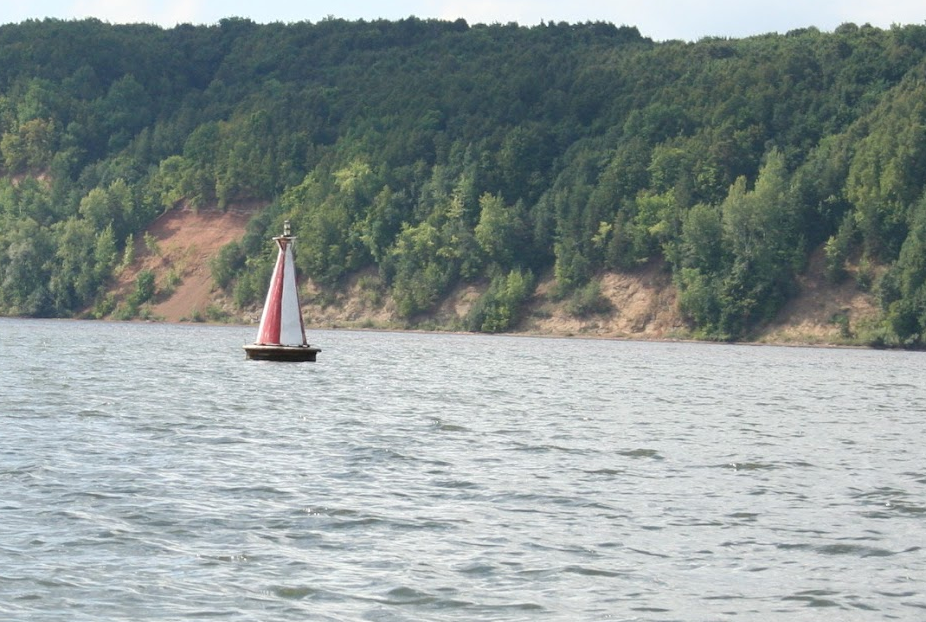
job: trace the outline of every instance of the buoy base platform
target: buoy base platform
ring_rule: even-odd
[[[293,346],[253,344],[243,346],[245,350],[247,359],[256,360],[298,362],[315,362],[317,354],[322,349],[312,346]]]

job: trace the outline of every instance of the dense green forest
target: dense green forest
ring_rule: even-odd
[[[471,25],[462,20],[343,21],[262,25],[234,17],[212,26],[113,25],[97,21],[32,21],[0,27],[0,314],[44,317],[132,315],[155,293],[149,273],[120,305],[105,293],[113,277],[131,258],[132,242],[157,215],[180,205],[204,208],[255,200],[269,206],[255,217],[242,241],[227,246],[213,265],[214,280],[242,307],[261,299],[274,256],[266,237],[289,218],[300,240],[298,268],[332,291],[358,270],[374,268],[404,318],[427,313],[459,282],[482,283],[485,292],[466,318],[468,330],[508,330],[541,275],[554,274],[558,296],[574,298],[577,312],[595,310],[595,274],[660,262],[672,273],[681,310],[698,338],[735,340],[775,314],[790,296],[811,251],[825,248],[828,278],[845,280],[850,259],[859,285],[875,294],[884,314],[864,338],[868,343],[920,347],[926,340],[926,26],[896,26],[888,30],[845,23],[830,34],[813,28],[741,39],[653,42],[631,27],[607,24]]]

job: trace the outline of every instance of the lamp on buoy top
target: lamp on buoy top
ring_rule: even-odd
[[[272,238],[279,245],[279,251],[262,313],[256,343],[244,346],[247,359],[285,361],[315,361],[320,348],[310,346],[306,339],[303,320],[297,292],[293,252],[293,242],[296,238],[291,235],[290,223],[287,219],[284,223],[283,235]]]

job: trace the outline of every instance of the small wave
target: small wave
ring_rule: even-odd
[[[258,498],[260,499],[274,497],[291,497],[292,493],[286,490],[282,490],[273,486],[267,485],[258,485],[254,486],[230,486],[226,487],[220,486],[215,489],[222,495],[230,495],[234,497],[240,497],[244,496]]]
[[[825,555],[851,555],[861,557],[886,557],[895,555],[895,553],[885,549],[869,546],[845,543],[839,543],[820,546],[816,550]]]
[[[541,453],[554,452],[562,452],[571,454],[585,455],[587,451],[553,444],[542,444],[536,445],[532,444],[518,443],[513,448],[514,451],[521,451]]]
[[[628,550],[644,555],[653,557],[669,559],[670,555],[654,552],[632,547],[628,547]]]
[[[114,414],[93,408],[89,409],[83,409],[77,412],[77,416],[83,418],[111,418]]]
[[[728,468],[737,471],[757,471],[772,470],[779,467],[775,464],[758,461],[746,461],[742,462],[731,462],[717,466],[724,468]]]
[[[281,598],[289,600],[300,600],[314,597],[322,591],[319,589],[307,586],[299,586],[295,587],[287,586],[278,586],[273,588],[272,589],[272,593]]]
[[[626,473],[626,471],[621,469],[601,468],[603,469],[587,470],[584,472],[590,475],[615,476],[622,475]]]
[[[434,428],[441,432],[468,432],[471,430],[465,426],[454,424],[446,423],[438,419],[434,419]]]
[[[340,530],[345,530],[354,529],[387,523],[389,521],[376,517],[364,517],[360,518],[347,520],[339,520],[334,522],[329,525],[330,528]]]
[[[477,576],[488,576],[496,573],[497,569],[495,565],[483,563],[476,563],[465,566],[457,571],[461,574]]]
[[[904,591],[898,592],[880,591],[875,592],[880,595],[892,598],[907,598],[919,595],[917,591]]]
[[[908,501],[909,494],[902,490],[886,487],[868,491],[860,491],[852,496],[866,506],[874,506],[872,510],[866,512],[866,516],[874,518],[889,518],[894,514],[905,514],[918,516],[926,513],[926,508],[922,505]]]
[[[439,480],[434,482],[434,485],[440,488],[457,489],[472,489],[479,488],[479,485],[473,482],[465,480]]]
[[[671,611],[671,609],[661,607],[649,606],[636,606],[629,608],[633,611],[636,611],[646,613],[667,613]]]
[[[826,596],[835,596],[837,593],[824,590],[810,590],[783,597],[782,601],[800,601],[805,603],[809,607],[818,608],[841,607],[838,603]]]
[[[244,564],[254,562],[258,557],[244,553],[238,554],[214,555],[200,555],[200,558],[204,560],[208,560],[225,564]]]
[[[379,601],[385,604],[402,605],[406,605],[413,604],[417,605],[434,603],[437,599],[432,595],[426,593],[413,588],[402,586],[391,590],[387,593],[386,599]]]
[[[754,522],[758,519],[759,515],[758,513],[746,512],[736,512],[728,515],[726,515],[730,518],[748,522]]]
[[[563,572],[587,576],[614,577],[623,576],[625,573],[597,568],[573,565],[563,568]]]
[[[620,455],[631,458],[650,458],[656,460],[664,460],[657,450],[642,448],[637,449],[618,451],[617,453]]]

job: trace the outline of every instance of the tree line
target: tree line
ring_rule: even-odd
[[[812,251],[824,249],[829,279],[852,278],[876,295],[883,313],[861,338],[872,344],[918,347],[926,340],[926,27],[914,25],[884,29],[846,23],[828,34],[812,28],[740,39],[653,42],[631,27],[605,23],[483,24],[420,19],[259,24],[232,17],[210,26],[161,27],[47,19],[0,26],[0,313],[30,316],[109,315],[117,302],[105,296],[107,284],[130,259],[132,242],[156,216],[181,204],[201,208],[258,200],[269,206],[252,220],[243,239],[224,248],[212,267],[215,280],[242,307],[260,300],[274,256],[265,238],[288,218],[300,240],[297,268],[330,292],[361,269],[375,268],[379,287],[390,292],[403,318],[427,314],[460,282],[486,285],[464,328],[492,332],[510,329],[541,274],[555,275],[557,295],[570,299],[576,313],[597,312],[596,274],[660,261],[674,278],[681,309],[697,337],[735,341],[775,314],[790,297]],[[152,294],[148,275],[127,311],[131,316]]]

